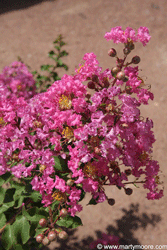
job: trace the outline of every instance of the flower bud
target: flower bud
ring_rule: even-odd
[[[128,43],[128,48],[131,50],[133,50],[135,47],[134,43],[131,41],[132,42]]]
[[[117,74],[120,70],[118,67],[113,67],[111,70],[111,74],[113,75]]]
[[[113,48],[112,48],[108,51],[108,55],[112,57],[115,57],[117,53],[115,49]]]
[[[124,188],[125,192],[127,195],[131,195],[133,192],[134,191],[130,188]]]
[[[57,235],[55,231],[50,231],[48,235],[48,240],[51,241],[55,240]]]
[[[62,217],[66,217],[66,216],[68,213],[67,209],[63,208],[60,210],[60,216]]]
[[[73,185],[75,181],[71,179],[68,179],[66,183],[68,186],[73,186]]]
[[[46,237],[42,240],[42,244],[46,246],[46,245],[50,245],[48,244],[50,243],[48,238]]]
[[[65,240],[68,238],[68,234],[64,231],[61,231],[58,235],[60,239]]]
[[[126,93],[130,95],[132,94],[132,90],[131,86],[126,86],[125,89]]]
[[[88,82],[87,86],[89,87],[87,88],[94,89],[95,87],[95,83],[91,81],[89,82]]]
[[[123,50],[124,54],[127,55],[132,51],[127,47],[126,46]]]
[[[99,80],[97,75],[92,75],[92,81],[98,83]]]
[[[131,62],[135,64],[138,64],[140,61],[140,57],[139,56],[135,56],[133,57]]]
[[[91,96],[88,92],[86,95],[86,98],[90,99],[91,97]]]
[[[39,220],[39,224],[41,227],[45,227],[47,224],[47,220],[44,218],[43,218]]]
[[[129,77],[125,75],[124,79],[122,80],[125,82],[127,82],[129,79]]]
[[[125,169],[125,173],[127,176],[131,175],[132,172],[131,169],[127,169],[126,171]]]
[[[41,243],[44,237],[44,235],[42,234],[40,234],[36,236],[36,241],[39,243]]]
[[[116,76],[118,78],[116,79],[123,80],[124,80],[125,76],[125,73],[123,71],[119,71],[121,72],[118,72]]]
[[[108,199],[108,203],[111,207],[112,206],[115,204],[115,199]]]
[[[94,150],[95,153],[99,155],[101,154],[101,149],[97,147],[95,147]]]

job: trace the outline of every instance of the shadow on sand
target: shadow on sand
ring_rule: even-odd
[[[6,12],[10,12],[11,11],[24,9],[40,3],[43,2],[49,1],[47,2],[56,1],[54,0],[0,0],[0,14],[2,14]]]
[[[131,204],[128,210],[124,209],[122,209],[123,214],[121,218],[117,220],[116,221],[116,226],[111,225],[107,225],[106,232],[104,233],[117,236],[120,238],[119,244],[120,242],[120,245],[140,245],[143,243],[138,241],[138,239],[134,236],[134,232],[141,228],[144,230],[146,229],[148,225],[155,227],[157,223],[161,221],[161,219],[160,215],[156,214],[154,214],[140,213],[139,208],[139,204]],[[89,237],[85,238],[80,241],[77,240],[77,237],[75,237],[75,233],[77,229],[74,230],[68,230],[69,237],[68,240],[64,241],[58,241],[59,245],[60,246],[54,249],[57,250],[90,250],[89,244],[93,242],[92,241],[96,240],[101,237],[102,231],[96,231],[96,234],[97,238]],[[43,247],[39,250],[49,250],[49,248],[45,247]],[[138,249],[137,247],[136,250]]]

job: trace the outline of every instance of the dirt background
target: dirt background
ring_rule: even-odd
[[[103,37],[106,32],[110,31],[112,27],[121,26],[125,29],[128,25],[136,30],[141,26],[147,26],[152,37],[147,47],[138,44],[134,53],[141,57],[141,62],[139,66],[141,70],[140,75],[144,79],[146,84],[151,84],[151,88],[155,96],[154,101],[150,102],[148,106],[141,106],[143,116],[151,118],[154,122],[154,129],[156,140],[153,155],[154,159],[158,160],[163,173],[160,174],[161,180],[164,181],[164,197],[158,201],[148,201],[145,197],[147,192],[141,188],[136,188],[131,196],[126,196],[124,192],[112,187],[107,189],[108,196],[116,200],[116,204],[112,207],[105,202],[94,207],[86,205],[90,197],[88,197],[82,202],[84,208],[80,215],[84,226],[71,232],[70,240],[66,244],[52,243],[48,249],[59,249],[63,250],[72,249],[89,249],[88,244],[102,232],[117,235],[124,240],[124,244],[161,245],[167,245],[166,233],[167,231],[167,225],[166,221],[167,215],[166,208],[167,200],[166,193],[167,155],[166,151],[167,147],[167,68],[167,0],[95,0],[58,0],[48,1],[28,0],[24,1],[14,0],[1,0],[0,5],[0,70],[14,61],[19,55],[26,64],[30,65],[33,70],[39,69],[40,65],[51,62],[47,57],[48,50],[54,49],[52,43],[59,34],[62,34],[68,44],[65,49],[70,53],[65,62],[69,67],[68,75],[74,73],[75,68],[81,61],[84,54],[88,52],[94,52],[103,69],[111,67],[115,65],[115,60],[108,57],[107,52],[110,47],[120,48],[120,46],[115,45],[111,42],[107,42]],[[60,74],[61,76],[65,73],[61,70]]]

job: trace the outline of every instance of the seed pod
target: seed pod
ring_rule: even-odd
[[[140,57],[138,56],[134,56],[132,59],[132,63],[137,64],[140,62]]]
[[[68,234],[64,231],[61,231],[58,235],[60,239],[65,240],[68,238]]]
[[[132,51],[127,47],[126,46],[123,50],[124,54],[127,55]]]
[[[117,74],[120,70],[118,67],[113,67],[111,70],[111,74],[113,75]]]
[[[115,204],[115,199],[108,199],[108,203],[111,207],[112,206]]]
[[[124,80],[125,76],[125,73],[123,71],[119,71],[121,72],[118,72],[116,76],[118,78],[116,79],[123,80]]]
[[[55,240],[57,235],[55,231],[50,231],[48,235],[48,240],[51,241]]]
[[[133,192],[134,191],[130,188],[124,188],[125,192],[127,195],[131,195]]]
[[[89,87],[87,88],[94,89],[95,87],[95,83],[91,81],[89,82],[88,82],[87,86]]]
[[[68,186],[73,186],[73,185],[75,181],[71,179],[68,179],[66,183]]]
[[[129,79],[129,77],[125,75],[124,79],[122,80],[125,82],[127,82]]]
[[[43,218],[39,220],[39,224],[41,227],[45,227],[47,224],[47,220],[44,218]]]
[[[115,49],[113,48],[112,48],[108,51],[108,55],[112,57],[115,57],[117,53]]]
[[[67,209],[63,208],[60,210],[60,216],[62,217],[66,217],[68,213]]]
[[[98,83],[99,80],[97,75],[92,75],[92,81]]]
[[[127,169],[126,168],[125,173],[127,176],[131,175],[132,172],[131,169]]]
[[[42,244],[46,246],[47,244],[48,246],[50,242],[48,238],[46,237],[42,240]]]
[[[44,235],[40,234],[36,236],[36,241],[39,243],[41,243],[44,237]]]

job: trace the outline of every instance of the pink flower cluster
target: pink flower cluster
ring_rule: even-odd
[[[148,100],[153,98],[153,93],[141,86],[141,80],[138,76],[138,67],[126,66],[124,70],[127,80],[115,78],[109,69],[102,71],[94,53],[87,53],[84,57],[85,63],[79,67],[74,76],[64,75],[62,79],[54,83],[45,93],[41,93],[26,101],[22,96],[27,98],[29,94],[22,94],[17,98],[8,99],[7,95],[3,95],[0,100],[0,131],[1,135],[0,142],[0,176],[8,171],[18,178],[32,177],[32,188],[41,193],[44,206],[52,204],[55,200],[60,202],[61,207],[66,206],[73,217],[77,211],[81,211],[82,207],[78,203],[83,192],[89,192],[97,203],[102,202],[108,198],[105,193],[104,185],[115,185],[119,188],[125,188],[130,175],[135,177],[134,182],[141,177],[144,188],[149,190],[147,199],[160,199],[163,195],[163,189],[159,190],[158,176],[159,166],[157,161],[152,160],[152,144],[156,141],[152,132],[153,122],[149,119],[144,120],[140,115],[139,105],[148,104]],[[120,37],[118,41],[125,41],[129,38],[133,39],[140,39],[143,43],[149,37],[146,30],[139,28],[137,38],[129,27],[124,34],[117,26],[111,33],[111,37]],[[15,93],[16,85],[6,78],[1,76],[7,87]],[[57,169],[55,165],[55,158],[67,166],[65,171]],[[13,72],[13,67],[7,67],[2,74],[9,77]],[[33,81],[23,81],[25,87],[32,87]],[[91,97],[88,86],[94,86],[95,93]],[[18,67],[24,67],[20,64],[13,63]],[[21,77],[24,72],[15,74]],[[87,81],[88,87],[82,84]],[[137,98],[131,96],[132,92]]]
[[[147,27],[140,27],[138,30],[137,35],[135,31],[135,30],[130,27],[128,27],[124,30],[123,31],[121,26],[118,26],[113,28],[112,27],[111,31],[106,33],[105,36],[105,37],[108,42],[109,40],[113,40],[114,43],[126,43],[130,41],[137,42],[139,40],[143,45],[144,46],[148,43],[151,37],[149,34],[149,31]]]
[[[33,78],[33,75],[29,72],[27,67],[23,63],[16,61],[9,66],[7,66],[5,67],[0,75],[0,94],[3,96],[9,97],[14,96],[19,97],[23,97],[26,99],[30,98],[35,95],[35,90],[36,90],[35,86],[35,82]]]

